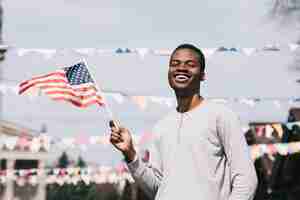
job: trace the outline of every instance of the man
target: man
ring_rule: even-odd
[[[231,111],[224,106],[215,103],[209,102],[200,95],[200,82],[204,80],[205,74],[205,60],[202,51],[191,44],[184,44],[177,47],[172,54],[170,59],[168,75],[169,85],[175,92],[177,100],[177,108],[157,124],[154,133],[158,134],[150,151],[150,159],[149,163],[142,162],[141,158],[137,153],[132,143],[132,138],[128,130],[122,127],[118,128],[111,123],[111,143],[122,152],[128,164],[128,167],[134,178],[152,199],[161,200],[187,199],[194,198],[201,200],[249,200],[253,199],[257,183],[256,173],[252,162],[244,136],[241,130],[237,116]]]

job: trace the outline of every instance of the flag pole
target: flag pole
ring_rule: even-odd
[[[111,120],[112,120],[116,128],[119,128],[117,121],[115,120],[114,119],[112,111],[109,106],[107,101],[105,95],[99,87],[97,83],[95,78],[93,76],[90,70],[89,69],[88,64],[85,58],[80,59],[83,61],[91,77],[91,78],[95,84],[95,86],[98,94],[99,93],[102,97],[104,102],[104,106],[105,110],[108,115],[110,119]]]

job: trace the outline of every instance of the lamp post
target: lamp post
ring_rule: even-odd
[[[2,0],[0,0],[0,85],[3,84],[3,69],[2,62],[4,61],[5,57],[5,53],[7,50],[7,46],[5,45],[3,45],[2,29],[3,27],[3,13]],[[3,108],[2,110],[3,100],[3,94],[0,90],[0,119],[2,119],[2,114]],[[1,129],[0,131],[1,133]]]

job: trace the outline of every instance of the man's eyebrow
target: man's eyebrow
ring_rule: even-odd
[[[192,62],[190,61],[194,62],[197,62],[197,60],[189,59],[184,61],[187,62]],[[183,60],[176,59],[172,59],[169,61],[174,61],[181,62]]]

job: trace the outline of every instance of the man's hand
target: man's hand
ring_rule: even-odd
[[[129,162],[133,161],[135,157],[136,153],[136,152],[133,145],[132,137],[129,131],[126,129],[122,127],[116,127],[114,121],[110,121],[109,123],[111,130],[110,141],[116,148],[122,152],[124,156],[126,161]]]

